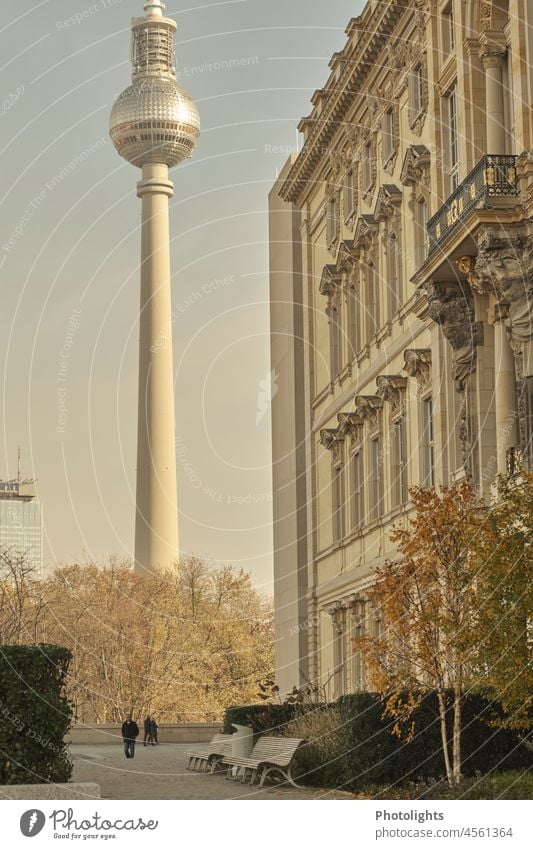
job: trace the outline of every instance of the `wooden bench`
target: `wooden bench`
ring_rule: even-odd
[[[292,738],[274,737],[265,735],[261,737],[255,745],[249,758],[233,757],[224,757],[223,762],[228,768],[226,778],[238,777],[238,769],[237,775],[233,776],[233,766],[242,770],[241,781],[245,782],[249,773],[251,785],[258,776],[260,785],[263,786],[265,780],[270,773],[278,773],[294,787],[298,787],[292,776],[292,767],[296,751],[306,741],[302,739]]]
[[[187,770],[195,770],[213,773],[225,758],[226,755],[231,755],[232,751],[232,734],[227,734],[217,733],[204,750],[190,751],[186,753],[188,759]]]

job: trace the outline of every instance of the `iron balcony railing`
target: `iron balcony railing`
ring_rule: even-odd
[[[427,222],[427,229],[429,240],[429,253],[435,250],[443,239],[447,237],[461,222],[469,211],[479,205],[480,201],[495,197],[508,197],[517,196],[519,192],[517,180],[516,165],[517,156],[507,155],[485,155],[481,159],[433,217]]]

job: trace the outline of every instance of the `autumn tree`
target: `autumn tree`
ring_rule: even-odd
[[[117,722],[132,708],[138,714],[155,713],[160,721],[201,721],[219,719],[228,704],[253,700],[257,687],[256,682],[272,671],[273,661],[272,614],[270,602],[260,597],[252,585],[248,574],[230,567],[212,568],[200,558],[187,558],[178,571],[153,574],[136,574],[129,564],[112,560],[102,567],[92,564],[61,567],[39,587],[44,609],[39,621],[38,640],[57,643],[71,649],[73,656],[69,674],[68,692],[75,704],[78,718],[87,722]]]
[[[0,548],[0,644],[33,643],[36,639],[37,624],[42,610],[42,604],[37,590],[38,582],[38,575],[36,567],[27,560],[24,554],[12,548]]]
[[[385,697],[386,713],[397,720],[397,734],[428,691],[434,690],[437,695],[443,756],[448,783],[457,784],[461,777],[461,710],[466,676],[471,657],[471,647],[466,637],[476,619],[476,598],[472,588],[476,565],[472,553],[472,539],[478,527],[480,508],[474,492],[467,482],[463,482],[440,492],[432,489],[412,488],[410,495],[414,510],[407,527],[394,529],[392,537],[400,556],[377,570],[376,582],[368,594],[371,602],[380,610],[384,629],[380,635],[366,635],[356,641],[355,649],[363,652],[372,684]],[[449,709],[453,715],[453,730],[449,740],[447,717]],[[447,700],[450,690],[453,694],[453,705],[448,705]]]
[[[475,675],[478,686],[502,705],[504,713],[501,723],[505,726],[530,731],[533,723],[533,585],[532,576],[533,554],[533,473],[500,480],[497,497],[479,522],[479,527],[473,541],[473,548],[476,561],[476,605],[471,633]]]

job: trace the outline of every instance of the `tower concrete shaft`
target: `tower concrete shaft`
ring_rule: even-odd
[[[142,169],[142,178],[138,185],[138,194],[142,202],[139,380],[135,546],[135,568],[142,571],[172,568],[179,558],[173,377],[171,283],[169,240],[169,200],[173,193],[173,185],[169,180],[168,171],[190,156],[196,144],[200,128],[198,112],[190,97],[177,85],[174,58],[174,36],[177,23],[164,16],[165,4],[160,0],[147,0],[144,7],[146,15],[132,20],[132,84],[117,98],[111,113],[110,134],[117,151],[124,159]]]
[[[168,167],[163,164],[144,164],[142,170],[142,179],[138,185],[138,195],[142,201],[139,382],[135,547],[135,562],[137,569],[146,570],[171,567],[179,558],[177,493],[175,451],[175,415],[174,410],[171,287],[169,237],[169,200],[173,193],[173,185],[168,178]]]

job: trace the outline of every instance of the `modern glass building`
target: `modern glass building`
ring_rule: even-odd
[[[42,522],[41,505],[37,499],[34,481],[30,480],[20,481],[0,481],[0,552],[11,551],[17,557],[23,556],[28,564],[34,567],[40,575],[42,568],[43,547],[42,542]]]

